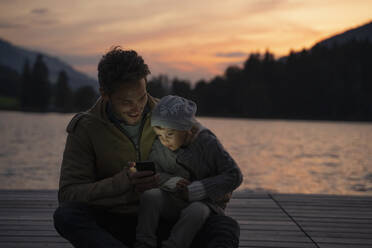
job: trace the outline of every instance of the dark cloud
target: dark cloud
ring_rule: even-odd
[[[34,20],[32,21],[33,23],[34,24],[46,26],[44,25],[55,25],[60,23],[59,20],[55,19],[37,19],[39,20]]]
[[[267,12],[270,11],[281,8],[281,7],[285,7],[287,8],[291,6],[288,1],[289,0],[260,0],[262,1],[258,1],[252,4],[250,2],[248,5],[248,10],[250,10],[250,12],[257,13]],[[291,4],[294,5],[296,4]]]
[[[233,58],[237,57],[235,58],[243,57],[247,57],[248,55],[249,54],[242,52],[238,52],[238,51],[236,52],[222,53],[222,52],[215,54],[217,57],[229,57],[227,58],[235,57]]]
[[[11,23],[6,21],[0,21],[0,29],[15,29],[27,27],[24,25],[15,23]]]
[[[32,14],[43,15],[47,13],[48,13],[48,9],[44,8],[39,8],[31,10],[31,12]]]
[[[80,66],[93,65],[91,64],[97,65],[102,55],[77,55],[63,54],[65,55],[60,55],[60,56],[62,59],[70,64],[78,66]]]
[[[225,71],[228,67],[233,66],[241,67],[243,66],[245,61],[246,61],[245,59],[241,59],[233,62],[221,62],[216,64],[217,68],[222,71]]]

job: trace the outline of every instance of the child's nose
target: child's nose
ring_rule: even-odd
[[[161,138],[161,143],[165,146],[166,146],[168,145],[168,141],[167,140],[163,138],[162,140]]]

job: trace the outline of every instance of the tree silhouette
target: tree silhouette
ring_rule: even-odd
[[[156,77],[153,77],[147,84],[147,89],[150,94],[155,97],[160,98],[170,93],[170,84],[171,84],[168,77],[165,75],[160,75]]]
[[[196,87],[192,90],[191,95],[195,97],[201,114],[205,115],[250,117],[255,118],[285,118],[308,119],[347,120],[359,120],[372,121],[372,74],[370,58],[372,57],[372,44],[369,40],[359,41],[353,40],[347,43],[335,44],[330,47],[318,45],[309,50],[304,49],[299,52],[291,51],[287,57],[275,60],[273,55],[268,50],[262,55],[258,53],[251,54],[244,63],[242,68],[235,66],[231,66],[226,69],[224,75],[215,77],[208,82],[200,81],[196,83]],[[186,93],[177,92],[181,95]]]
[[[23,68],[21,79],[21,93],[20,95],[21,109],[25,110],[29,109],[32,105],[32,90],[31,73],[30,68],[29,61],[27,58],[24,63]]]
[[[83,86],[76,91],[74,95],[74,107],[75,111],[79,112],[81,111],[85,111],[89,109],[97,99],[98,96],[97,95],[96,91],[90,86]]]
[[[43,55],[39,54],[36,59],[31,75],[31,83],[32,87],[31,90],[32,94],[31,105],[33,110],[40,111],[46,111],[48,108],[51,95],[51,92],[49,80],[49,72],[47,67],[43,61]]]
[[[73,103],[73,94],[68,84],[68,78],[67,73],[63,70],[59,73],[58,78],[54,89],[55,95],[55,107],[57,111],[62,112],[68,112],[72,111]]]
[[[18,72],[13,69],[6,66],[0,65],[0,96],[13,97],[18,97],[20,93],[20,88],[21,80],[19,75]]]
[[[298,52],[292,51],[285,57],[276,60],[273,54],[267,51],[263,54],[255,53],[250,54],[242,67],[236,66],[228,66],[222,75],[218,75],[208,81],[204,80],[198,81],[193,89],[188,80],[176,78],[171,80],[165,75],[154,76],[148,83],[148,90],[154,97],[161,97],[168,94],[175,94],[197,101],[199,115],[248,117],[253,118],[276,118],[372,121],[372,72],[371,68],[372,44],[370,40],[353,40],[343,43],[326,46],[318,44],[310,49],[304,49]],[[43,111],[49,109],[50,91],[48,76],[48,70],[42,59],[42,55],[38,55],[31,71],[29,62],[25,61],[21,78],[21,91],[18,93],[17,84],[7,87],[11,78],[15,79],[17,74],[6,68],[0,67],[0,75],[1,79],[0,94],[4,95],[19,95],[22,110]],[[73,111],[83,111],[89,108],[97,98],[97,94],[91,86],[83,87],[72,93],[68,86],[68,78],[66,72],[60,72],[55,88],[55,105],[57,111],[68,111],[72,109],[69,103],[73,102]]]
[[[189,81],[183,80],[177,79],[179,78],[175,78],[172,82],[172,87],[171,94],[176,95],[178,95],[186,98],[191,99],[192,95],[191,91],[191,87]]]

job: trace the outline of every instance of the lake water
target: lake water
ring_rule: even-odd
[[[244,181],[239,189],[255,192],[308,193],[364,195],[372,195],[372,123],[322,122],[238,119],[215,118],[197,118],[200,122],[214,131],[223,144],[239,165],[244,175]],[[66,136],[65,127],[73,115],[51,113],[43,114],[12,112],[0,112],[0,189],[57,189],[58,185],[59,173]]]

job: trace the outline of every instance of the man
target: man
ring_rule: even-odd
[[[135,240],[135,235],[139,195],[146,190],[157,187],[157,175],[153,175],[151,171],[133,172],[129,168],[129,162],[147,160],[156,136],[150,125],[150,113],[156,102],[146,91],[146,76],[151,73],[143,60],[135,51],[127,51],[116,47],[103,56],[98,66],[98,74],[101,96],[92,108],[84,113],[77,114],[67,126],[68,135],[63,156],[58,197],[60,204],[54,214],[54,222],[56,230],[76,247],[87,247],[91,248],[100,247],[132,247]],[[226,216],[210,216],[193,243],[193,247],[238,247],[239,231],[239,226],[234,220]],[[158,231],[160,237],[166,237],[169,224],[163,221]]]

